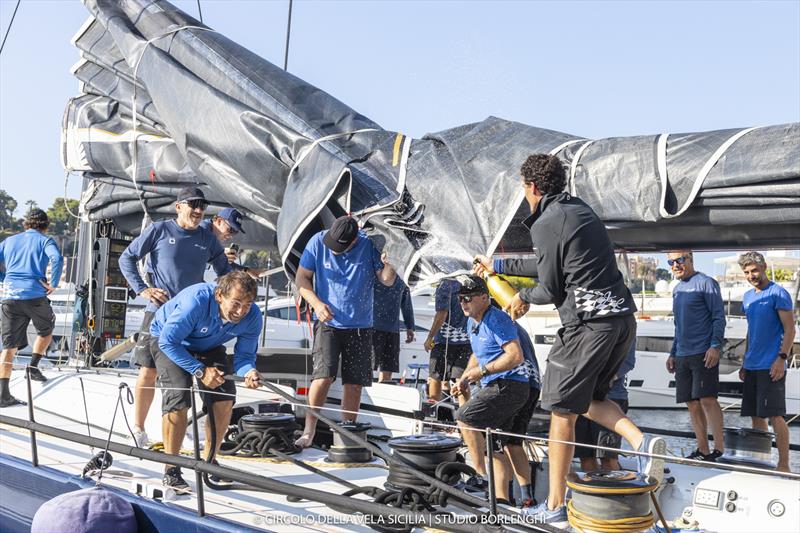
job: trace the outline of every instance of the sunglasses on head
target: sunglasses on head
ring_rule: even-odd
[[[688,257],[684,256],[673,259],[668,259],[667,262],[669,266],[672,266],[677,263],[677,264],[682,265],[687,261]]]
[[[200,209],[205,210],[209,204],[207,201],[200,199],[195,199],[182,202],[187,205],[192,209]]]

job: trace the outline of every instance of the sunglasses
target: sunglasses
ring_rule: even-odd
[[[461,303],[469,303],[474,299],[481,295],[479,294],[473,294],[469,295],[459,295],[457,300]]]
[[[180,202],[187,205],[192,209],[198,209],[205,210],[209,204],[207,201],[200,199],[191,200]]]
[[[688,260],[688,257],[684,256],[673,259],[668,259],[667,262],[670,267],[677,263],[677,264],[682,265]]]

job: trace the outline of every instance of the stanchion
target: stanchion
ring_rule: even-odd
[[[28,402],[28,413],[30,422],[35,422],[34,417],[34,410],[30,371],[31,366],[26,366],[25,371],[26,375]],[[34,467],[38,467],[38,451],[35,431],[31,430],[30,432],[31,450],[31,462]]]
[[[196,389],[194,383],[190,390],[191,404],[193,434],[194,456],[195,460],[201,460],[199,446],[199,433],[198,429],[196,405],[195,393]],[[197,512],[200,517],[205,516],[204,501],[204,493],[203,476],[201,472],[195,469],[197,502]],[[207,416],[213,416],[213,408],[211,411]]]
[[[494,450],[492,429],[487,427],[486,430],[486,466],[488,477],[488,492],[490,508],[490,514],[494,517],[497,513],[497,505],[494,479],[493,458]]]

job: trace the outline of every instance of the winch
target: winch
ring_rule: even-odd
[[[238,453],[247,456],[254,456],[269,457],[273,448],[284,453],[292,454],[301,451],[294,445],[295,433],[299,428],[293,414],[276,412],[249,414],[241,417],[236,426],[232,426],[226,434],[220,448],[220,455],[233,455]]]
[[[333,431],[333,445],[329,448],[328,453],[327,460],[336,463],[364,463],[372,461],[373,457],[372,451],[362,446],[362,445],[337,431]],[[372,428],[371,423],[351,422],[340,422],[338,426],[355,434],[362,439],[366,439],[366,432]]]
[[[638,532],[648,530],[656,521],[650,506],[651,501],[650,493],[658,487],[658,481],[637,472],[600,470],[598,471],[570,473],[566,477],[567,485],[572,491],[572,497],[567,506],[569,524],[579,531],[609,532]]]
[[[776,465],[772,461],[772,445],[774,433],[756,429],[725,427],[724,431],[725,453],[717,460],[718,462],[774,469]]]
[[[386,484],[386,488],[399,489],[408,487],[422,489],[426,488],[426,484],[408,472],[413,468],[435,477],[438,465],[445,463],[450,463],[458,461],[456,451],[462,444],[460,439],[437,433],[397,437],[390,439],[388,445],[392,450],[393,455],[397,457],[402,461],[414,465],[405,467],[391,464]]]

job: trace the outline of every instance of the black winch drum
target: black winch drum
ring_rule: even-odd
[[[772,461],[772,445],[774,433],[756,429],[725,427],[724,434],[726,451],[717,461],[730,464],[737,464],[774,469],[775,465]]]
[[[411,464],[406,467],[391,465],[386,485],[397,488],[410,487],[418,487],[426,484],[406,471],[413,469],[417,469],[433,477],[439,464],[457,461],[457,451],[463,443],[460,439],[440,433],[427,434],[413,435],[393,438],[388,441],[388,445],[392,450],[392,454],[402,462]]]
[[[329,462],[340,463],[364,463],[372,461],[373,457],[372,451],[364,447],[360,444],[335,430],[333,430],[333,445],[329,449],[327,459]],[[372,428],[371,423],[347,422],[342,422],[337,425],[351,432],[364,439],[368,430]]]
[[[273,413],[265,413],[249,414],[241,417],[239,421],[239,426],[242,432],[259,431],[264,431],[274,428],[282,429],[288,431],[294,431],[295,427],[295,418],[293,414],[272,412]]]
[[[658,488],[658,480],[636,472],[599,470],[600,471],[569,473],[566,479],[567,485],[572,491],[572,505],[577,512],[590,517],[594,520],[602,521],[621,520],[637,517],[644,517],[651,514],[650,499],[649,493]]]

